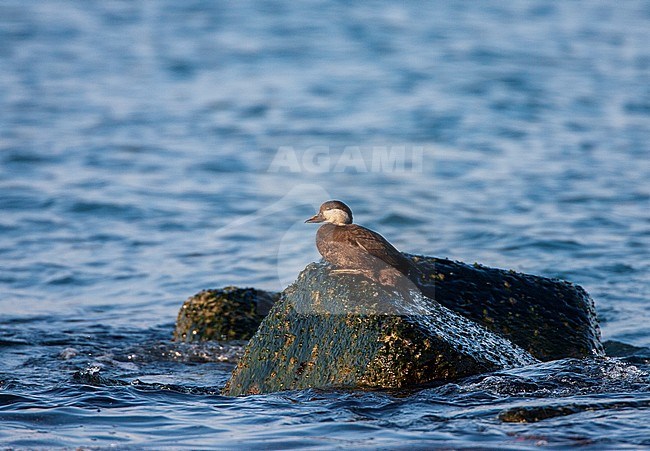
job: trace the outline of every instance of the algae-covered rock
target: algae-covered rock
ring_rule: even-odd
[[[423,294],[434,299],[444,306],[484,326],[497,334],[507,338],[539,359],[545,361],[571,357],[576,358],[604,355],[597,318],[593,301],[582,287],[564,281],[487,267],[477,264],[471,265],[433,257],[411,256],[422,273],[422,278],[417,283]]]
[[[421,278],[415,282],[422,293],[446,307],[506,338],[529,352],[538,359],[545,361],[570,357],[575,358],[604,354],[593,300],[581,287],[568,282],[477,265],[470,265],[445,259],[405,254],[413,259],[421,272]],[[222,290],[211,290],[200,293],[187,301],[180,310],[174,339],[184,341],[194,341],[216,339],[249,339],[278,295],[258,290],[229,288]]]
[[[336,273],[327,264],[310,264],[292,285],[287,288],[260,326],[223,391],[227,395],[237,395],[314,387],[356,387],[397,388],[450,380],[478,373],[537,362],[530,354],[479,325],[420,295],[416,289],[410,290],[405,300],[400,294],[359,275]]]
[[[226,287],[222,289],[203,291],[185,301],[179,312],[173,338],[177,341],[190,342],[212,340],[246,340],[251,338],[255,333],[259,325],[279,295],[251,288]]]

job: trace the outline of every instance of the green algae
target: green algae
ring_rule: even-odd
[[[277,300],[278,295],[251,288],[226,287],[222,289],[202,291],[186,300],[179,312],[173,337],[174,341],[191,342],[213,340],[247,340],[252,337],[273,303]]]

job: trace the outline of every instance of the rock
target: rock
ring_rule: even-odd
[[[577,402],[555,403],[539,405],[528,405],[509,408],[502,411],[498,414],[497,418],[503,422],[514,423],[532,423],[553,418],[586,412],[595,412],[607,410],[621,410],[625,409],[634,410],[644,410],[650,407],[650,401],[646,399],[623,399],[598,402],[588,400],[585,402]]]
[[[422,293],[448,308],[502,336],[528,351],[538,359],[545,361],[570,357],[575,358],[604,355],[597,318],[593,301],[581,287],[568,282],[477,265],[470,265],[445,259],[405,254],[414,260],[423,275],[416,283]],[[259,290],[229,287],[222,290],[210,290],[202,292],[187,300],[180,311],[174,336],[176,340],[189,342],[216,339],[248,339],[252,337],[267,311],[280,295]]]
[[[224,391],[231,395],[313,387],[404,387],[444,381],[492,370],[544,360],[604,355],[593,301],[581,287],[563,281],[442,259],[406,254],[416,263],[422,274],[407,290],[392,291],[360,275],[343,274],[322,263],[308,266],[295,283],[280,295],[253,289],[228,288],[204,291],[187,300],[179,313],[174,339],[180,341],[252,339]],[[281,298],[265,320],[268,308]]]
[[[231,396],[315,387],[361,388],[398,388],[451,380],[479,373],[538,362],[530,354],[479,325],[420,295],[414,286],[405,300],[402,295],[359,275],[336,273],[328,264],[310,264],[292,285],[285,290],[250,342],[222,393]]]
[[[575,358],[604,355],[594,303],[588,294],[579,286],[564,281],[487,267],[477,264],[471,265],[438,258],[408,255],[415,261],[423,276],[417,283],[423,294],[434,299],[444,306],[484,326],[496,334],[507,338],[539,359],[545,361],[570,357]]]
[[[222,289],[203,291],[185,301],[179,312],[173,337],[175,341],[190,342],[212,340],[248,340],[254,335],[259,325],[279,295],[251,288],[226,287]]]

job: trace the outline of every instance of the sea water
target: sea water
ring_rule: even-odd
[[[0,446],[11,448],[378,448],[557,447],[632,448],[650,446],[650,313],[648,308],[650,272],[650,4],[645,1],[377,2],[349,5],[343,2],[79,1],[33,2],[5,0],[0,3]],[[314,245],[315,226],[302,223],[331,197],[350,204],[357,222],[378,231],[401,250],[569,280],[583,286],[594,298],[610,358],[597,360],[563,360],[481,375],[410,393],[306,390],[237,398],[219,395],[245,343],[180,344],[169,341],[182,301],[202,289],[233,285],[279,291],[319,256]],[[540,412],[536,423],[513,422],[511,413],[524,409]]]

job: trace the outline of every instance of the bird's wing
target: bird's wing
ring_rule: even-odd
[[[402,271],[408,271],[409,265],[405,257],[393,246],[384,238],[380,234],[355,224],[346,227],[354,227],[353,233],[344,234],[349,245],[359,247],[369,254]]]

